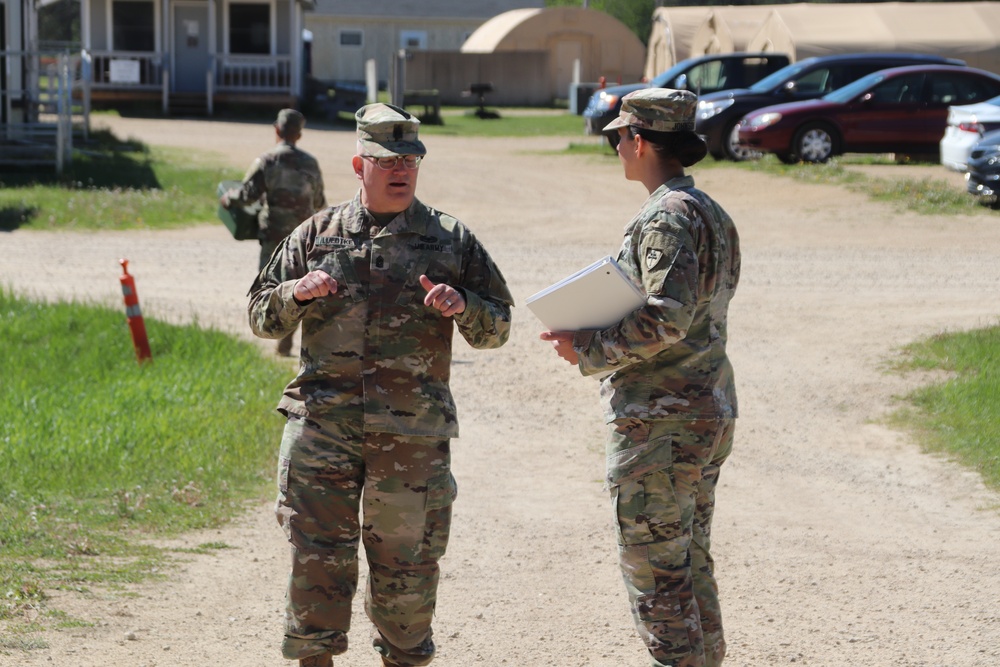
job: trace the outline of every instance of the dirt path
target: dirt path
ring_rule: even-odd
[[[695,169],[696,181],[727,208],[741,228],[745,274],[731,314],[731,344],[741,405],[735,453],[722,474],[714,538],[732,665],[994,667],[1000,663],[1000,496],[984,490],[976,475],[920,451],[909,439],[878,424],[878,419],[916,379],[884,374],[879,367],[901,345],[920,336],[996,323],[1000,302],[1000,217],[988,211],[972,217],[940,218],[901,213],[842,190],[723,169]],[[637,667],[647,664],[628,617],[609,523],[595,382],[576,375],[537,340],[538,322],[520,306],[509,346],[483,353],[458,343],[453,387],[461,410],[462,436],[453,447],[460,490],[435,627],[441,665]],[[265,502],[226,529],[184,538],[184,545],[221,540],[234,548],[189,559],[164,583],[134,587],[129,594],[59,595],[56,605],[96,625],[44,634],[49,647],[26,653],[0,653],[2,666],[147,667],[222,665],[277,667],[287,550]],[[545,154],[566,140],[469,140],[429,136],[430,156],[421,168],[420,198],[467,221],[502,266],[518,301],[616,247],[622,226],[645,198],[641,185],[623,182],[616,161]],[[232,242],[219,224],[178,231],[150,233],[43,233],[24,230],[0,235],[0,283],[42,296],[84,296],[119,304],[117,257],[129,257],[148,316],[202,321],[248,337],[242,310],[257,251],[252,244]],[[269,142],[269,128],[217,122],[107,120],[120,136],[218,151],[241,169]],[[354,141],[350,132],[310,128],[302,145],[321,159],[330,200],[349,198],[357,187],[347,165]],[[359,604],[350,648],[336,667],[375,666]],[[924,167],[926,172],[957,183],[956,176]],[[58,266],[49,279],[37,269]]]

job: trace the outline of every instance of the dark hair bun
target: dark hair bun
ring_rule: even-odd
[[[662,156],[676,158],[685,168],[693,165],[705,158],[708,153],[707,145],[695,131],[685,130],[674,132],[657,132],[633,127],[633,132],[652,144],[657,152]]]

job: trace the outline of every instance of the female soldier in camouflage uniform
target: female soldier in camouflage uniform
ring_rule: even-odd
[[[618,153],[626,178],[645,184],[650,196],[627,227],[617,261],[647,293],[647,304],[604,331],[544,332],[541,338],[552,342],[558,354],[586,375],[610,373],[602,382],[601,395],[607,424],[607,481],[613,498],[621,567],[636,625],[656,667],[717,667],[726,652],[710,550],[710,530],[720,466],[730,452],[737,409],[732,368],[726,354],[728,305],[736,289],[740,268],[739,238],[731,218],[683,172],[706,155],[706,146],[693,131],[696,97],[691,92],[654,88],[633,92],[624,98],[619,118],[606,126],[605,133]]]

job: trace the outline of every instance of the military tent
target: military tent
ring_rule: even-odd
[[[690,47],[692,38],[699,27],[710,17],[710,7],[660,7],[654,10],[644,69],[644,77],[648,80],[668,69],[675,64],[690,57]]]
[[[835,53],[888,51],[928,53],[962,59],[972,66],[1000,73],[1000,2],[898,3],[818,4],[807,3],[773,6],[770,14],[746,46],[747,50],[785,52],[794,60]]]
[[[692,35],[689,50],[689,57],[711,54],[722,54],[748,50],[747,45],[771,13],[772,7],[766,6],[719,6],[712,8]]]
[[[486,22],[470,35],[460,48],[463,54],[543,51],[548,54],[548,85],[551,98],[564,98],[573,82],[575,61],[580,61],[580,81],[597,81],[602,75],[609,81],[633,82],[641,78],[644,49],[642,42],[624,24],[604,12],[574,7],[554,7],[543,9],[520,9],[503,13]]]

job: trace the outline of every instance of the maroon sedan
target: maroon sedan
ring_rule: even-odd
[[[746,115],[740,123],[739,142],[752,150],[773,153],[784,162],[825,162],[832,156],[847,152],[937,155],[940,140],[945,131],[949,106],[975,103],[1000,95],[1000,76],[979,69],[944,65],[917,65],[882,70],[863,77],[819,99],[768,106]]]

